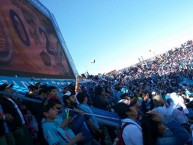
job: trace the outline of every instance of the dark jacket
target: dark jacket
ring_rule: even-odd
[[[18,126],[19,127],[22,126],[22,122],[19,114],[17,111],[17,110],[12,102],[5,98],[1,96],[0,97],[0,103],[4,112],[4,114],[11,114],[14,118],[13,122],[7,122],[9,128],[12,132],[16,130]]]
[[[0,137],[4,135],[5,135],[4,126],[3,122],[5,121],[1,120],[0,121]],[[3,111],[0,103],[0,109],[1,107],[0,112],[0,113],[1,118],[4,114],[4,111]]]

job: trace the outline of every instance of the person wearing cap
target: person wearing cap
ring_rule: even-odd
[[[2,95],[0,98],[0,102],[4,111],[4,113],[13,115],[14,121],[10,123],[8,122],[9,127],[10,125],[10,129],[13,133],[15,140],[16,145],[20,145],[22,144],[29,145],[31,144],[31,140],[29,138],[29,132],[26,127],[25,122],[24,116],[23,116],[22,112],[18,106],[18,105],[10,96],[6,95]],[[11,89],[13,86],[13,84],[9,85],[7,84],[3,84],[1,85],[0,86],[0,91],[2,91],[11,94],[12,90]]]
[[[138,110],[136,111],[141,111],[139,110],[140,108],[140,104],[139,100],[137,96],[133,97],[131,97],[127,94],[129,93],[125,93],[120,96],[121,100],[118,102],[122,102],[121,101],[126,99],[127,100],[131,102],[132,102],[133,105],[134,103],[134,107]]]
[[[91,144],[96,145],[98,144],[96,140],[93,137],[91,133],[91,131],[88,126],[87,121],[89,121],[90,117],[89,115],[85,115],[85,112],[79,110],[75,96],[75,92],[69,92],[69,91],[63,95],[63,101],[67,110],[69,110],[68,114],[66,118],[73,118],[73,123],[71,123],[71,128],[75,134],[79,134],[77,133],[82,132],[85,139],[82,143],[86,145],[86,144],[90,145]]]
[[[139,97],[138,98],[136,94],[135,97],[132,97],[128,96],[128,93],[125,93],[121,95],[121,100],[120,101],[124,100],[125,99],[126,99],[131,102],[133,102],[131,103],[135,105],[134,106],[138,112],[137,122],[138,120],[139,122],[142,118],[143,114],[141,111],[141,106],[140,102]]]
[[[122,136],[123,140],[125,144],[126,145],[143,145],[143,142],[142,129],[140,125],[137,120],[138,115],[138,111],[137,111],[135,106],[136,102],[134,102],[134,100],[121,99],[116,105],[115,107],[115,111],[121,119],[123,128],[124,124],[128,122],[129,124],[123,129]]]

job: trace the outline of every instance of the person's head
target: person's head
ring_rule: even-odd
[[[145,92],[145,93],[142,94],[142,97],[144,101],[148,100],[149,98],[149,94]]]
[[[125,93],[121,95],[120,98],[122,99],[126,99],[130,101],[135,105],[133,106],[137,108],[135,109],[139,109],[140,105],[139,101],[138,100],[137,96],[129,96],[129,94],[127,93]]]
[[[42,97],[47,98],[47,89],[45,88],[40,88],[38,92],[38,94]]]
[[[28,86],[29,94],[33,94],[32,95],[37,93],[38,89],[37,87],[33,85],[30,85]]]
[[[64,94],[68,91],[68,87],[66,86],[65,86],[62,91],[63,95]]]
[[[0,85],[0,91],[4,91],[8,93],[11,93],[12,91],[13,84],[7,85],[9,84],[3,83],[5,84]]]
[[[87,89],[85,86],[80,86],[80,92],[87,93],[88,90]]]
[[[141,125],[143,134],[143,141],[144,145],[156,145],[156,141],[158,137],[162,136],[165,132],[166,130],[166,128],[161,122],[157,121],[156,121],[152,118],[155,116],[148,114],[144,116],[143,117],[141,121]]]
[[[79,92],[77,96],[76,96],[79,103],[82,104],[87,104],[88,103],[88,99],[85,93],[81,92],[80,93]]]
[[[121,119],[124,119],[130,117],[128,118],[136,119],[138,116],[138,112],[135,106],[136,102],[127,100],[128,99],[123,99],[119,101],[115,106],[115,111]]]
[[[40,82],[38,82],[34,85],[39,89],[41,86]]]
[[[129,94],[127,93],[125,93],[121,95],[120,98],[122,99],[126,99],[130,100]]]
[[[61,107],[61,103],[56,99],[53,98],[48,100],[44,103],[43,108],[43,114],[47,121],[52,121],[56,118],[57,118],[59,111],[60,113]]]
[[[49,95],[52,96],[57,96],[57,88],[54,86],[50,86],[49,89],[49,93],[50,91]]]
[[[101,95],[103,91],[103,88],[102,87],[98,85],[98,86],[95,87],[95,94],[97,95]]]
[[[74,105],[77,103],[74,95],[75,95],[75,92],[69,92],[69,91],[65,93],[63,97],[63,101],[65,105],[69,106]]]
[[[154,95],[153,102],[155,107],[163,106],[164,105],[164,101],[163,98],[158,95],[156,95],[155,97]]]

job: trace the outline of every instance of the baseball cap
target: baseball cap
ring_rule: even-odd
[[[130,100],[125,99],[121,99],[115,106],[115,114],[116,112],[118,116],[122,119],[126,118],[127,116],[126,117],[125,113],[132,110],[130,108],[136,104],[137,102],[137,98],[134,98]]]
[[[159,102],[163,100],[161,96],[157,95],[153,97],[153,100],[155,100]]]

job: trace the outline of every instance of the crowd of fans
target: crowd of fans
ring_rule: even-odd
[[[17,98],[17,92],[12,92],[13,84],[0,84],[0,145],[30,145],[35,144],[48,145],[69,145],[73,144],[84,145],[105,145],[112,144],[139,145],[188,145],[192,144],[192,138],[191,133],[193,118],[193,105],[192,101],[193,94],[191,81],[193,76],[193,41],[188,41],[180,46],[180,48],[176,48],[165,53],[139,63],[130,67],[110,74],[84,77],[77,77],[75,84],[71,84],[67,86],[63,86],[61,93],[57,86],[50,86],[39,83],[28,86],[29,91],[22,100]],[[98,121],[92,111],[92,107],[115,113],[120,117],[121,123],[119,128],[104,124]],[[24,98],[34,99],[30,101]]]

